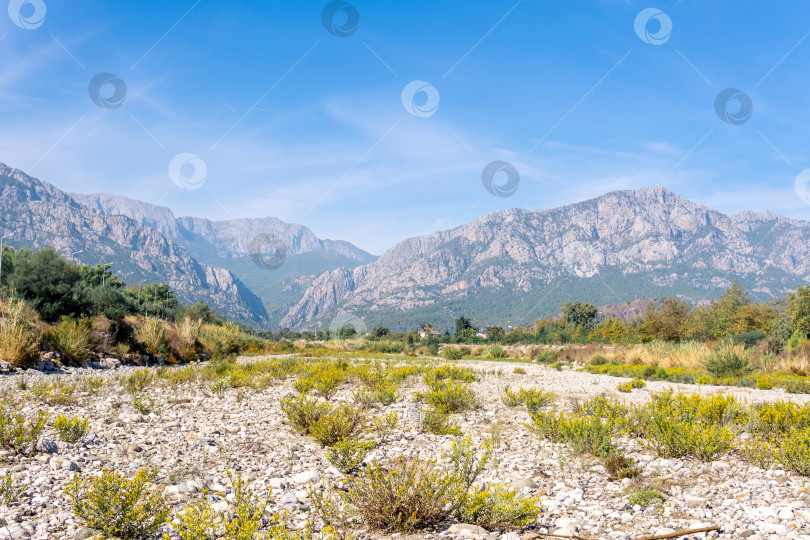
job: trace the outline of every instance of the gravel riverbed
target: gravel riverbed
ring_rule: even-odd
[[[524,424],[530,420],[525,408],[507,408],[500,400],[500,391],[509,384],[513,389],[535,387],[557,392],[560,407],[568,400],[585,400],[601,393],[637,404],[649,398],[650,392],[673,388],[688,392],[732,394],[748,403],[789,400],[805,404],[810,397],[776,391],[649,382],[646,387],[622,395],[615,390],[618,383],[628,380],[564,368],[558,371],[542,365],[476,361],[463,363],[481,372],[481,380],[471,385],[482,407],[454,418],[478,444],[491,434],[498,433],[497,467],[486,469],[479,482],[504,481],[541,500],[544,511],[540,521],[546,531],[604,539],[628,539],[718,524],[722,531],[692,535],[685,538],[810,539],[810,492],[806,477],[780,470],[764,470],[732,456],[708,463],[690,459],[662,459],[632,440],[622,439],[619,445],[644,468],[640,479],[611,481],[598,460],[573,457],[564,447],[540,441]],[[160,410],[144,416],[132,408],[130,396],[117,384],[97,395],[81,395],[76,406],[47,406],[28,400],[22,413],[32,417],[37,409],[88,418],[91,434],[79,444],[40,444],[41,451],[27,458],[0,451],[0,475],[9,474],[27,485],[22,501],[0,509],[0,538],[61,539],[83,538],[90,533],[73,514],[64,489],[74,475],[94,476],[107,467],[131,475],[144,466],[154,467],[171,505],[179,511],[206,491],[216,510],[228,508],[230,489],[226,471],[239,471],[260,493],[272,488],[268,510],[287,510],[292,527],[303,527],[312,510],[306,487],[319,490],[327,483],[339,483],[342,475],[325,459],[323,449],[309,438],[298,435],[285,422],[278,400],[293,391],[289,380],[260,391],[229,389],[219,396],[198,384],[149,387],[146,391]],[[384,460],[398,457],[431,459],[450,447],[453,437],[420,433],[420,406],[411,395],[425,386],[418,377],[400,387],[400,397],[381,412],[398,412],[400,425],[387,442],[371,452],[366,460]],[[115,379],[135,372],[135,367],[102,370],[74,369],[63,375],[26,371],[0,377],[0,390],[20,395],[19,382],[24,378],[28,386],[43,378],[79,379],[89,375]],[[411,538],[500,538],[508,540],[531,537],[530,533],[494,531],[460,525],[415,535]],[[667,500],[644,508],[628,505],[627,490],[641,483],[658,487]],[[351,402],[351,388],[344,385],[332,401]],[[392,536],[359,531],[358,537],[381,538]],[[53,441],[59,440],[50,424],[44,436]],[[528,373],[516,374],[511,370],[518,365]]]

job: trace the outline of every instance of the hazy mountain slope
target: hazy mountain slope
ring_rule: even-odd
[[[563,302],[576,299],[594,302],[598,305],[622,303],[633,299],[677,295],[696,300],[717,295],[735,278],[761,298],[779,295],[810,279],[810,223],[764,213],[745,212],[730,216],[690,201],[662,187],[613,192],[598,198],[554,209],[535,211],[513,209],[491,213],[458,228],[402,241],[373,263],[352,269],[336,269],[317,277],[298,304],[281,321],[289,327],[321,327],[339,312],[348,311],[365,318],[367,324],[387,324],[401,329],[425,319],[448,327],[457,315],[470,315],[482,323],[518,324],[554,312]]]
[[[275,218],[241,218],[223,221],[215,221],[193,217],[176,218],[170,209],[117,195],[101,194],[70,194],[77,202],[111,215],[125,215],[159,232],[174,242],[182,246],[196,259],[210,265],[226,268],[231,271],[260,298],[268,314],[269,325],[275,326],[291,307],[300,301],[311,281],[324,272],[339,267],[351,268],[374,261],[375,257],[347,242],[320,239],[308,228],[302,225],[287,223]],[[283,264],[276,268],[263,268],[250,258],[251,242],[259,233],[280,239],[286,247],[287,253]]]
[[[314,251],[331,251],[348,259],[364,264],[372,261],[376,258],[348,242],[320,239],[308,228],[302,225],[287,223],[273,217],[259,218],[239,218],[222,221],[215,221],[194,217],[184,217],[176,218],[171,209],[118,195],[97,194],[71,194],[72,198],[83,205],[95,208],[104,213],[125,215],[151,228],[155,229],[168,238],[187,247],[193,253],[194,248],[212,250],[218,257],[237,257],[249,255],[249,243],[258,233],[266,233],[284,240],[289,256]]]
[[[106,215],[92,208],[80,205],[69,196],[52,185],[33,178],[18,170],[0,163],[0,232],[11,235],[5,242],[16,247],[26,246],[36,248],[51,244],[65,256],[81,251],[76,257],[80,261],[112,263],[115,271],[129,283],[148,282],[166,282],[187,302],[205,300],[220,312],[235,319],[255,324],[265,324],[267,315],[259,299],[237,278],[229,270],[208,266],[197,261],[182,247],[172,242],[157,231],[122,215]]]

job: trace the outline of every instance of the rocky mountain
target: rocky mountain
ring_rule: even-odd
[[[559,306],[570,300],[588,301],[597,305],[618,304],[642,298],[679,296],[696,302],[718,296],[736,278],[758,299],[777,297],[810,280],[810,223],[763,212],[744,212],[730,216],[695,203],[659,186],[640,190],[612,192],[598,198],[558,208],[535,211],[516,209],[493,212],[463,226],[402,241],[372,263],[353,268],[336,268],[314,279],[302,298],[281,321],[282,326],[316,328],[327,326],[336,316],[349,313],[361,318],[368,327],[379,324],[399,329],[413,327],[421,321],[432,322],[434,328],[450,329],[455,316],[471,316],[475,324],[520,324],[556,312]]]
[[[155,231],[186,250],[197,260],[209,265],[228,269],[259,297],[268,315],[268,327],[276,327],[279,321],[301,298],[312,281],[325,271],[340,267],[351,268],[374,261],[375,257],[348,242],[319,239],[308,227],[284,222],[275,218],[241,218],[223,221],[215,221],[194,217],[175,217],[171,209],[116,195],[102,194],[70,194],[76,202],[110,216],[121,215],[126,216]],[[264,264],[264,257],[272,258],[271,264]],[[281,247],[282,253],[275,255],[276,247]]]
[[[302,225],[287,223],[273,217],[259,218],[240,218],[222,221],[212,221],[204,218],[188,217],[176,218],[171,209],[118,195],[98,194],[70,194],[75,201],[104,213],[114,215],[125,215],[159,232],[167,238],[185,247],[196,256],[203,258],[213,254],[222,258],[236,258],[250,255],[250,241],[260,234],[268,234],[284,241],[288,255],[297,255],[315,251],[330,252],[360,264],[370,263],[376,258],[348,242],[320,239],[308,228]]]
[[[185,302],[204,300],[221,313],[235,320],[258,325],[267,324],[267,312],[259,299],[229,270],[204,264],[195,259],[184,247],[172,241],[156,230],[123,215],[110,215],[77,203],[72,197],[53,186],[0,163],[0,234],[7,235],[6,244],[16,247],[39,248],[50,244],[65,256],[92,263],[112,263],[114,271],[128,283],[151,282],[167,282]]]

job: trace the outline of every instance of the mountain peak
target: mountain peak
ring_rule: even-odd
[[[290,327],[323,325],[338,309],[367,317],[366,324],[413,325],[430,313],[436,321],[449,325],[459,315],[471,316],[481,324],[519,324],[555,311],[568,300],[583,300],[599,305],[623,303],[635,299],[675,295],[696,300],[717,295],[736,278],[762,298],[783,294],[810,279],[810,224],[779,218],[780,228],[776,231],[762,214],[739,214],[732,217],[691,201],[661,186],[614,191],[599,197],[553,209],[533,211],[515,209],[492,212],[463,226],[400,242],[374,262],[347,272],[331,272],[316,279],[300,301],[281,322]]]

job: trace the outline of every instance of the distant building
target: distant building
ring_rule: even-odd
[[[483,327],[479,328],[476,334],[477,337],[480,337],[484,339],[487,339],[489,335],[490,329],[489,327]]]
[[[419,331],[419,335],[421,339],[424,339],[428,337],[434,337],[442,335],[440,334],[442,333],[436,331],[431,328],[426,328]]]

